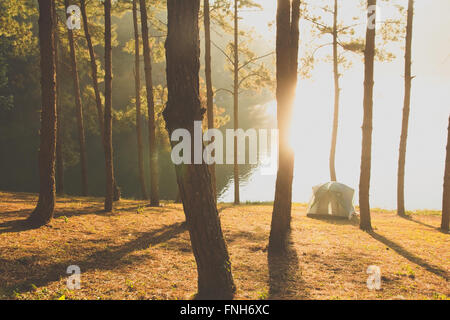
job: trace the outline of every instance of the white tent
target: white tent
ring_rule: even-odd
[[[343,184],[335,182],[328,182],[323,184],[313,187],[313,194],[307,208],[307,215],[313,217],[341,217],[350,219],[355,212],[354,205],[353,206],[354,189],[351,188]]]

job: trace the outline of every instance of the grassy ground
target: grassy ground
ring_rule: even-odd
[[[143,201],[121,200],[113,214],[102,213],[103,199],[68,197],[58,198],[55,220],[50,225],[34,230],[25,230],[19,222],[29,215],[37,199],[36,195],[0,193],[0,299],[191,299],[196,291],[196,264],[190,246],[189,235],[183,223],[184,217],[181,205],[165,203],[162,208],[149,208]],[[281,257],[268,257],[266,249],[271,217],[271,205],[249,204],[238,206],[220,203],[219,208],[222,225],[230,252],[238,299],[447,299],[450,295],[449,277],[450,269],[450,235],[441,233],[437,228],[441,219],[437,213],[423,212],[411,213],[409,219],[397,217],[394,213],[377,209],[372,212],[374,232],[370,234],[359,231],[357,220],[349,221],[317,220],[305,217],[305,205],[294,205],[292,225],[292,241],[289,253]],[[366,284],[368,265],[379,265],[382,273],[382,289],[377,291],[368,290]],[[66,285],[68,265],[78,265],[82,270],[80,290],[67,290]]]

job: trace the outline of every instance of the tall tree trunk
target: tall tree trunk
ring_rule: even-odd
[[[97,66],[94,48],[92,42],[91,36],[89,30],[88,18],[87,17],[85,0],[80,0],[80,6],[83,22],[84,32],[88,48],[90,58],[90,62],[91,74],[95,96],[97,111],[97,116],[101,134],[102,140],[102,145],[104,141],[104,117],[102,104],[98,82],[98,75]]]
[[[449,115],[448,137],[447,141],[446,156],[443,192],[443,197],[442,216],[441,229],[447,232],[449,231],[450,213],[450,117]]]
[[[398,171],[397,200],[397,211],[398,215],[403,216],[405,215],[404,193],[405,166],[407,139],[409,119],[410,109],[411,85],[412,79],[411,71],[412,39],[412,33],[414,10],[414,0],[409,0],[407,18],[406,38],[405,57],[405,91],[402,123],[402,127],[399,150]]]
[[[150,48],[149,39],[148,18],[146,4],[146,0],[140,0],[141,24],[141,28],[144,53],[144,63],[146,87],[147,94],[148,116],[149,144],[150,170],[150,206],[159,206],[159,196],[158,173],[158,153],[156,141],[155,109],[154,100],[152,74],[151,52]]]
[[[56,11],[56,2],[53,7],[55,34],[54,38],[55,40],[54,48],[55,46],[55,61],[56,83],[56,92],[57,114],[58,121],[57,122],[57,127],[56,160],[56,193],[60,195],[64,193],[64,163],[62,147],[63,140],[63,136],[62,129],[63,131],[62,121],[62,112],[60,94],[60,82],[61,78],[60,67],[60,55],[61,53],[59,45],[58,23]]]
[[[136,129],[137,137],[138,157],[139,179],[141,187],[141,195],[142,199],[147,199],[147,192],[145,183],[144,172],[143,150],[142,127],[141,103],[140,90],[141,86],[140,75],[140,44],[139,35],[138,20],[137,16],[138,12],[137,5],[137,0],[133,0],[133,21],[135,41],[135,83],[136,105]]]
[[[87,160],[86,156],[85,135],[84,131],[83,110],[81,98],[79,79],[77,65],[75,46],[73,34],[72,30],[68,29],[68,37],[69,43],[73,82],[75,99],[78,134],[80,156],[81,174],[81,187],[83,196],[87,196],[88,192],[87,171]],[[65,0],[65,4],[66,10],[69,6],[69,1]]]
[[[233,88],[234,106],[233,119],[234,117],[234,130],[237,130],[239,127],[239,50],[239,37],[238,12],[238,0],[235,0],[234,7],[235,5],[234,12],[234,84]],[[238,145],[237,147],[238,140],[236,136],[234,138],[234,204],[239,204],[240,202],[239,170],[238,159]]]
[[[204,18],[205,40],[205,72],[207,95],[207,113],[208,129],[214,129],[214,96],[212,82],[211,59],[211,45],[210,22],[210,9],[209,0],[204,0]],[[211,164],[209,167],[210,171],[214,194],[216,201],[217,199],[217,193],[215,168],[215,164]]]
[[[331,146],[329,163],[330,169],[330,177],[331,181],[337,181],[335,165],[336,151],[338,129],[339,117],[339,103],[340,97],[339,78],[338,51],[338,32],[337,28],[338,18],[338,0],[334,0],[333,25],[333,63],[334,85],[335,90],[334,97],[334,113],[332,135],[332,139]]]
[[[182,164],[176,166],[177,180],[189,230],[194,255],[197,263],[198,277],[198,299],[232,299],[235,289],[231,271],[231,265],[226,244],[224,240],[212,187],[210,173],[207,165]],[[201,107],[199,95],[199,79],[200,57],[198,17],[200,0],[168,0],[168,34],[166,42],[166,48],[168,99],[167,106],[163,113],[170,136],[175,129],[186,128],[193,136],[194,130],[194,121],[201,121],[205,112]]]
[[[80,6],[83,22],[84,31],[89,53],[90,58],[90,62],[91,74],[95,96],[97,111],[97,115],[103,149],[105,150],[104,125],[104,116],[102,104],[99,87],[98,80],[98,75],[96,59],[94,48],[92,42],[91,36],[89,31],[89,27],[86,9],[86,5],[85,0],[80,0]],[[114,178],[114,195],[113,200],[116,201],[120,200],[120,190],[117,185]]]
[[[373,98],[374,76],[375,34],[376,36],[376,28],[372,27],[368,24],[366,31],[365,60],[364,98],[363,105],[364,109],[364,113],[362,129],[362,147],[359,192],[360,220],[360,229],[367,231],[372,231],[369,198],[371,167],[372,131]],[[368,0],[368,9],[376,7],[376,0]],[[372,14],[376,14],[375,9],[372,11],[368,10],[368,20],[370,21],[372,17]]]
[[[113,210],[114,190],[114,175],[113,158],[112,135],[112,54],[111,31],[111,0],[105,0],[104,3],[105,25],[105,99],[104,122],[104,135],[105,157],[106,181],[105,212],[110,212]]]
[[[50,0],[39,0],[39,29],[41,80],[41,97],[42,101],[41,118],[40,143],[39,154],[39,166],[40,186],[39,199],[36,207],[28,219],[30,225],[38,226],[46,224],[53,218],[55,206],[55,168],[56,146],[57,115],[56,110],[56,97],[55,44],[54,38],[55,26],[53,11],[54,2]]]
[[[277,31],[276,50],[277,60],[276,64],[277,68],[277,117],[279,133],[279,161],[276,184],[274,205],[273,209],[269,245],[271,251],[280,251],[286,249],[286,242],[290,230],[292,197],[292,186],[294,163],[294,153],[292,148],[289,144],[289,136],[291,132],[291,125],[293,105],[297,80],[299,35],[300,0],[293,0],[291,5],[290,0],[278,0],[277,17]]]

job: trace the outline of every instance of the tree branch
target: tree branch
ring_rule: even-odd
[[[224,56],[228,59],[231,64],[234,64],[234,60],[230,57],[229,56],[226,52],[217,45],[214,43],[215,42],[211,40],[211,42]]]
[[[237,69],[240,70],[247,66],[247,65],[256,61],[264,58],[274,54],[276,52],[270,52],[270,53],[257,57],[251,59],[246,62]]]

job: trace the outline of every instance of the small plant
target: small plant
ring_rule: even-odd
[[[444,294],[439,294],[441,293],[434,292],[433,295],[433,299],[438,300],[449,300],[450,298]]]
[[[135,289],[134,288],[135,285],[133,281],[127,279],[126,282],[126,284],[128,288],[130,291]]]
[[[145,210],[145,208],[143,206],[139,206],[136,211],[137,214],[143,214]]]
[[[396,274],[400,276],[406,276],[412,279],[415,279],[415,271],[410,267],[412,266],[407,265],[405,266],[403,266],[401,271],[397,271]]]
[[[406,276],[413,279],[415,278],[415,273],[413,269],[408,265],[402,267],[402,271],[397,272],[397,274],[404,276]]]
[[[408,277],[414,279],[415,277],[415,273],[413,269],[408,265],[406,268],[406,270]]]
[[[261,300],[267,300],[269,296],[267,289],[264,288],[262,291],[258,292],[258,299]]]
[[[62,288],[60,289],[55,293],[54,298],[56,300],[66,300],[66,295],[68,291],[66,288]]]

